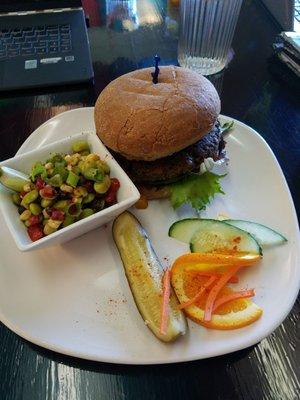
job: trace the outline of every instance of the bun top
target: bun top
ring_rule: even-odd
[[[147,68],[134,71],[121,76],[110,83],[101,93],[96,103],[94,116],[96,129],[98,135],[105,145],[129,159],[150,161],[170,155],[196,142],[212,129],[220,112],[220,100],[217,92],[212,84],[200,74],[184,68],[173,66],[161,66],[158,78],[158,83],[153,85],[151,74],[154,68]]]

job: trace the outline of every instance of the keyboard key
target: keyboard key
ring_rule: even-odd
[[[36,37],[34,36],[26,36],[25,38],[25,42],[30,42],[31,43],[35,41],[36,41]]]
[[[7,53],[5,50],[0,50],[0,57],[6,57]]]
[[[35,36],[35,33],[32,29],[31,31],[27,30],[29,31],[24,31],[23,34],[23,36],[28,37],[34,36],[33,37]]]
[[[31,49],[22,49],[21,51],[21,55],[27,56],[28,55],[34,55],[35,53],[35,49],[33,48]]]
[[[71,45],[71,41],[69,40],[64,39],[60,41],[60,44],[64,46],[70,46]]]
[[[65,56],[65,61],[68,62],[73,62],[75,59],[76,58],[72,55],[68,56]]]
[[[24,43],[25,41],[25,37],[21,37],[19,38],[14,38],[13,43],[18,43],[16,44],[20,43]]]
[[[13,43],[13,38],[11,37],[6,37],[8,38],[4,38],[2,39],[3,43],[8,44]]]
[[[58,40],[59,38],[58,32],[57,34],[55,34],[50,32],[49,34],[48,32],[48,36],[50,40]]]
[[[64,52],[71,51],[72,47],[70,46],[60,46],[61,51]]]
[[[33,31],[33,27],[26,27],[21,29],[23,30],[21,31],[26,32],[32,32]]]
[[[55,53],[59,52],[59,47],[57,46],[50,46],[49,49],[50,54],[51,53]]]
[[[8,50],[16,50],[20,49],[20,44],[9,44],[7,47]]]
[[[2,28],[1,33],[6,34],[10,32],[10,29],[3,29]]]
[[[46,54],[46,52],[47,52],[45,47],[36,47],[36,49],[35,49],[37,54]]]
[[[58,29],[47,29],[47,33],[50,34],[54,34],[58,35],[59,31]]]
[[[58,25],[50,25],[46,26],[47,31],[49,28],[49,30],[54,29],[58,29]]]
[[[58,43],[59,45],[58,41],[56,41],[50,40],[49,42],[48,40],[48,45],[51,47],[58,47]]]
[[[46,38],[47,37],[47,33],[45,32],[37,32],[36,37],[39,39]]]
[[[20,51],[18,50],[10,50],[12,51],[8,51],[8,57],[15,57],[20,55]]]
[[[25,36],[25,41],[28,42],[26,41],[31,40],[35,38],[35,34],[34,36],[33,32],[28,32],[28,34],[23,36]]]
[[[32,43],[24,43],[23,45],[22,43],[21,49],[28,49],[32,48],[33,44],[32,46]]]
[[[70,40],[70,34],[65,34],[63,33],[60,35],[61,39],[65,39]]]
[[[13,37],[17,38],[18,36],[18,38],[21,37],[22,37],[22,32],[18,31],[20,32],[17,32],[13,31],[12,34]]]
[[[68,28],[62,28],[64,29],[60,29],[60,32],[64,34],[69,34],[70,33],[70,29]]]
[[[39,47],[46,47],[47,46],[47,42],[43,40],[38,40],[37,45]]]

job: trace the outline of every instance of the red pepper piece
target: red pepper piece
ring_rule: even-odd
[[[29,222],[30,226],[34,225],[39,224],[40,220],[40,216],[38,215],[33,215],[29,218]]]
[[[61,210],[58,210],[53,208],[51,214],[51,218],[52,220],[63,221],[65,217],[65,213]]]
[[[105,197],[105,202],[108,204],[112,204],[116,203],[117,199],[117,191],[118,191],[120,187],[120,183],[118,179],[116,178],[112,178],[111,180],[111,184],[107,193]]]
[[[45,181],[41,178],[39,176],[36,180],[35,185],[37,190],[39,190],[43,189],[46,185]]]
[[[36,224],[28,227],[27,231],[30,238],[33,242],[38,240],[42,238],[44,236],[42,226],[38,224]]]

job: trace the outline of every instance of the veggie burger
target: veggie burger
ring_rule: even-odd
[[[162,66],[160,70],[157,84],[153,83],[151,76],[152,68],[140,69],[121,76],[110,83],[101,93],[96,103],[94,116],[97,134],[130,177],[137,185],[141,193],[149,199],[170,198],[175,208],[188,201],[194,208],[201,209],[216,192],[222,192],[218,179],[219,175],[208,174],[204,177],[199,174],[201,164],[208,158],[219,160],[225,157],[225,144],[218,119],[220,111],[220,100],[216,90],[209,80],[197,73],[187,69],[175,66]]]

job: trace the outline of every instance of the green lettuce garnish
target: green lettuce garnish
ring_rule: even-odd
[[[206,207],[217,193],[225,194],[222,189],[219,180],[226,175],[218,175],[208,171],[201,175],[194,173],[183,179],[178,182],[174,183],[170,185],[170,191],[171,195],[170,199],[173,207],[175,209],[186,203],[191,205],[195,209],[199,211],[205,209]]]
[[[232,121],[224,123],[220,128],[221,130],[222,135],[224,135],[224,134],[229,132],[233,127],[234,126],[234,122],[232,119]]]

